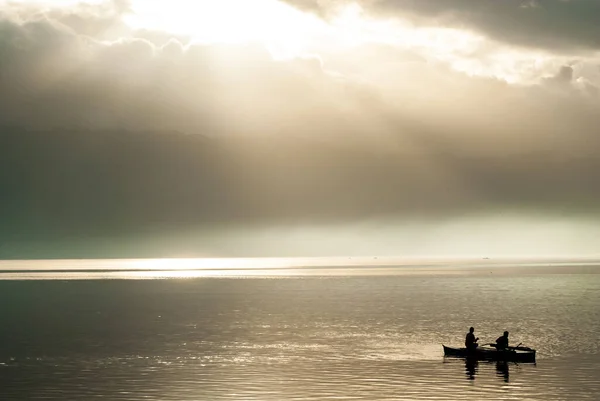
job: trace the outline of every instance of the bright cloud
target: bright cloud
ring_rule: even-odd
[[[278,55],[295,56],[305,48],[308,42],[316,40],[326,29],[325,24],[314,16],[299,11],[286,4],[273,0],[257,0],[253,1],[231,0],[212,1],[208,0],[189,1],[185,0],[173,0],[168,2],[136,0],[132,4],[132,14],[126,16],[126,22],[135,28],[162,30],[190,36],[197,43],[246,43],[259,42],[270,46]]]
[[[148,32],[162,32],[163,41],[171,34],[197,43],[212,44],[227,44],[258,43],[268,48],[272,56],[280,60],[317,55],[329,67],[336,54],[367,45],[384,45],[394,49],[410,52],[431,62],[444,64],[457,71],[473,76],[496,78],[510,83],[533,84],[551,76],[564,64],[577,65],[575,78],[594,86],[600,85],[597,69],[593,67],[600,61],[600,53],[588,52],[584,54],[575,48],[572,54],[563,51],[555,54],[550,48],[528,48],[484,35],[485,31],[456,26],[454,22],[445,26],[427,19],[415,18],[413,14],[396,12],[373,13],[373,4],[366,2],[336,2],[326,18],[295,8],[280,0],[224,0],[216,2],[209,0],[188,1],[184,0],[140,0],[103,2],[99,0],[80,2],[73,0],[20,0],[3,3],[28,5],[39,11],[55,8],[69,9],[78,4],[98,5],[102,4],[120,8],[119,20],[132,30],[146,32],[145,37],[152,39],[158,35],[148,37]],[[348,61],[346,67],[336,64],[335,71],[343,74],[381,62],[377,57],[368,60],[357,58]],[[530,12],[519,7],[515,13]],[[128,36],[140,35],[129,32]]]
[[[435,25],[421,24],[417,21],[411,21],[408,16],[396,15],[368,14],[359,3],[340,4],[326,20],[293,8],[277,0],[260,0],[252,1],[230,0],[216,2],[205,0],[192,2],[186,1],[175,2],[145,1],[138,0],[132,3],[133,14],[127,16],[126,21],[134,28],[157,29],[190,36],[196,41],[203,43],[234,43],[257,42],[267,45],[275,57],[295,57],[311,54],[319,54],[325,61],[330,53],[367,44],[388,45],[399,49],[411,51],[429,60],[446,64],[458,71],[471,75],[497,78],[513,83],[533,83],[541,78],[550,76],[562,65],[573,59],[574,55],[554,55],[549,50],[524,48],[495,40],[475,31]],[[596,62],[600,57],[590,54],[576,59],[582,64]],[[358,64],[364,61],[354,60]]]

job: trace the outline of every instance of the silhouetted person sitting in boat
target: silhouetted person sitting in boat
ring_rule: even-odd
[[[474,332],[474,328],[470,326],[469,332],[466,336],[465,343],[465,347],[469,350],[474,350],[478,346],[477,342],[479,339],[475,337]]]
[[[508,348],[508,337],[509,333],[510,332],[506,331],[502,334],[504,335],[500,337],[496,340],[496,348],[499,350],[504,350]]]

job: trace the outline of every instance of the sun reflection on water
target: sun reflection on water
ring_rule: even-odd
[[[0,261],[0,280],[31,279],[70,280],[93,279],[166,279],[214,277],[279,277],[324,276],[360,276],[411,275],[430,276],[434,275],[453,276],[493,275],[497,277],[513,274],[535,274],[540,273],[571,274],[575,273],[600,274],[600,262],[596,260],[551,261],[535,260],[523,260],[516,262],[508,260],[455,259],[439,258],[417,259],[389,257],[385,258],[367,257],[314,257],[310,258],[186,258],[143,259],[65,260],[10,260]]]

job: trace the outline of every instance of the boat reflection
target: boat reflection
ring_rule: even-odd
[[[499,361],[497,362],[496,363],[496,372],[497,376],[503,378],[504,382],[508,383],[509,381],[509,367],[508,362],[503,361]]]
[[[508,383],[510,379],[510,370],[509,366],[512,362],[501,361],[496,362],[482,362],[484,363],[483,367],[484,371],[489,371],[495,363],[495,373],[497,377]],[[467,380],[475,380],[476,376],[481,373],[480,370],[480,362],[476,359],[468,358],[464,358],[465,366],[465,370],[464,370]]]
[[[465,360],[465,372],[468,380],[474,380],[477,372],[478,367],[478,363],[477,359],[467,358]]]

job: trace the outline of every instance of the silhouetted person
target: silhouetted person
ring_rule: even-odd
[[[466,336],[465,341],[465,347],[469,350],[474,350],[478,346],[477,342],[479,339],[475,337],[474,332],[474,328],[470,326],[469,332]]]
[[[504,350],[508,348],[508,337],[509,333],[508,331],[504,331],[503,336],[499,337],[496,341],[496,348],[499,350]]]

